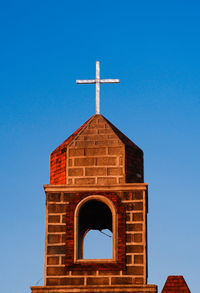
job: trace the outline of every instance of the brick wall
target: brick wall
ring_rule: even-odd
[[[118,212],[118,256],[116,264],[108,263],[90,263],[88,260],[79,264],[73,263],[74,243],[74,230],[73,215],[75,207],[81,199],[96,193],[87,191],[89,192],[61,192],[55,193],[47,192],[46,197],[47,201],[46,210],[47,219],[46,228],[46,243],[45,266],[45,275],[46,285],[52,286],[59,285],[74,285],[78,286],[85,285],[107,285],[109,286],[123,284],[125,285],[130,284],[141,285],[146,284],[146,220],[145,191],[115,192],[97,192],[97,194],[105,196],[112,200]]]
[[[115,184],[125,182],[125,174],[124,163],[125,153],[124,146],[120,139],[116,135],[103,118],[95,118],[87,125],[87,129],[85,129],[69,144],[67,152],[67,184],[106,184]]]

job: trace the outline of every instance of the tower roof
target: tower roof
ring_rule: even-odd
[[[190,293],[190,291],[183,277],[178,275],[176,276],[168,276],[167,280],[163,288],[162,293]]]
[[[50,184],[106,184],[113,183],[111,184],[143,182],[143,151],[127,137],[109,121],[103,116],[99,114],[94,115],[88,120],[51,153],[50,160]]]

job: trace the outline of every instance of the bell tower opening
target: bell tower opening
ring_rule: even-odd
[[[84,238],[83,251],[83,259],[112,259],[112,235],[111,231],[107,229],[103,229],[102,231],[94,230],[92,229],[87,232]]]
[[[91,196],[85,200],[87,201],[81,202],[75,214],[76,240],[75,250],[76,260],[88,260],[95,259],[93,260],[102,259],[114,259],[115,255],[114,242],[115,232],[115,214],[112,210],[108,203],[104,202],[104,198],[99,196]],[[92,255],[90,251],[91,246]],[[94,245],[96,245],[96,250],[94,246]]]

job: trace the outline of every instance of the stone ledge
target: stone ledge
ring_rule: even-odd
[[[117,191],[136,190],[147,190],[148,183],[128,183],[126,184],[119,184],[99,185],[96,184],[92,185],[83,185],[79,186],[63,184],[57,185],[47,184],[49,185],[43,185],[45,191],[48,192],[56,192],[61,191],[66,192],[75,191],[73,192],[80,191],[104,191],[108,190]]]
[[[157,286],[155,285],[137,285],[107,286],[103,285],[102,287],[101,285],[95,286],[90,286],[86,285],[88,286],[31,286],[30,288],[32,293],[82,293],[80,292],[87,293],[105,293],[112,292],[123,293],[125,292],[130,293],[134,292],[135,293],[157,293]]]

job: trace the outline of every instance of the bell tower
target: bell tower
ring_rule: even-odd
[[[138,147],[105,118],[101,114],[97,114],[92,117],[51,153],[50,160],[50,184],[44,186],[46,197],[46,225],[45,256],[45,271],[44,286],[37,286],[31,287],[32,293],[111,292],[157,292],[157,287],[153,285],[147,285],[147,210],[147,183],[143,182],[143,151]],[[112,259],[85,259],[83,246],[85,234],[90,230],[100,230],[107,229],[112,232]]]
[[[116,292],[120,293],[131,292],[157,293],[157,285],[147,285],[147,222],[148,202],[147,183],[144,183],[143,166],[143,151],[131,141],[100,113],[100,83],[119,83],[119,79],[100,79],[100,63],[96,61],[96,79],[90,80],[77,80],[77,83],[96,84],[96,113],[50,154],[50,184],[44,186],[46,197],[45,263],[44,280],[44,286],[37,286],[31,287],[32,293],[64,293],[81,292],[90,293],[94,292],[99,293]],[[89,259],[84,257],[84,242],[86,234],[92,230],[101,231],[105,229],[109,230],[112,234],[112,253],[110,258],[100,258]]]

